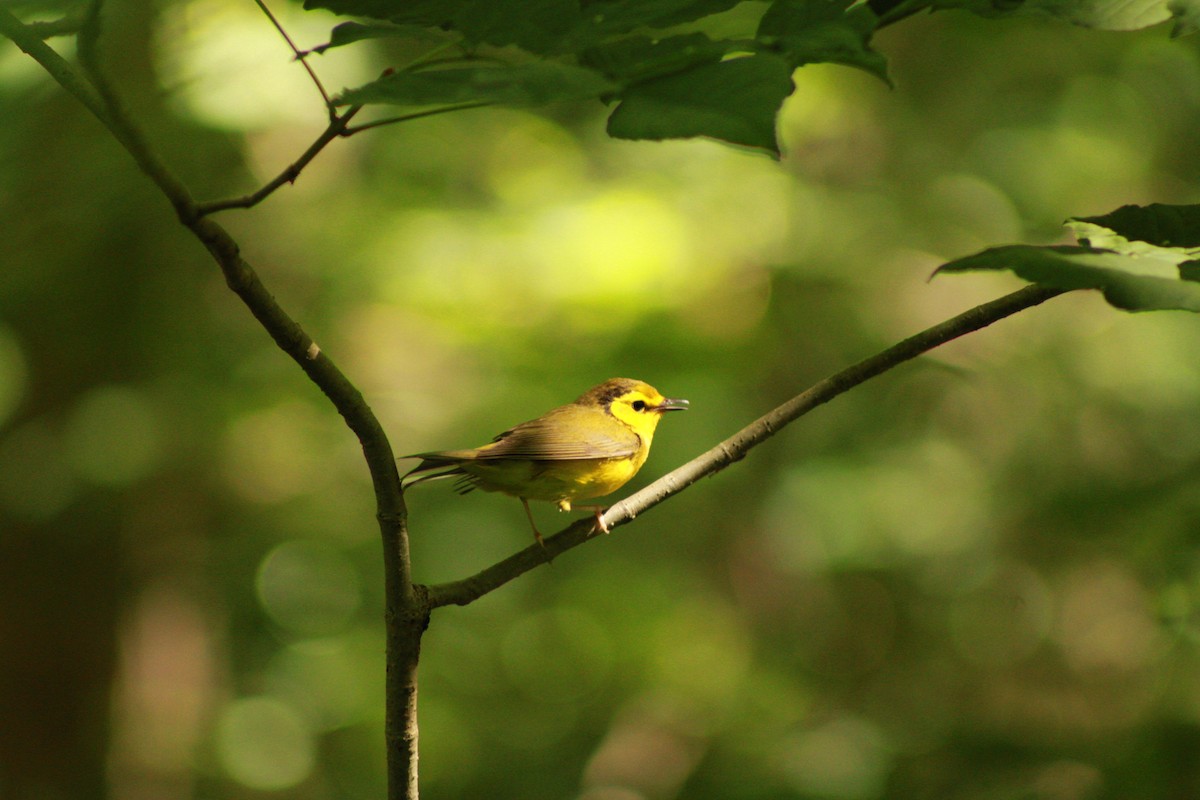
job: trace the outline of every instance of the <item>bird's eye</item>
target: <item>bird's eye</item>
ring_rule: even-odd
[[[639,412],[645,410],[647,404],[642,400],[636,400],[631,403],[632,409]]]

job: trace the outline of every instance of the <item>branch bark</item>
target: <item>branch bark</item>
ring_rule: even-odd
[[[820,382],[781,405],[709,450],[609,508],[602,517],[610,529],[624,524],[704,477],[713,475],[747,455],[748,451],[773,436],[789,423],[854,387],[947,342],[977,330],[1063,293],[1062,289],[1033,285],[976,307],[921,332]],[[561,553],[582,544],[591,537],[593,522],[588,517],[545,539],[545,551],[539,546],[533,545],[467,579],[427,587],[430,607],[468,604]]]
[[[36,60],[62,88],[79,100],[106,127],[171,203],[181,223],[203,244],[220,268],[227,283],[278,345],[324,393],[360,441],[373,484],[384,552],[387,637],[387,735],[389,799],[417,799],[416,673],[421,639],[431,611],[425,593],[412,585],[405,505],[395,458],[385,433],[361,394],[336,365],[274,299],[250,264],[241,257],[238,242],[221,226],[204,215],[183,183],[167,168],[126,113],[100,70],[97,54],[100,2],[91,5],[79,34],[79,56],[91,80],[86,80],[32,29],[0,7],[0,34],[12,40],[18,47]]]

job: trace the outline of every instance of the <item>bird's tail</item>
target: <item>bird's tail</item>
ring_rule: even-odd
[[[462,469],[462,462],[471,460],[476,456],[472,450],[421,453],[402,457],[401,460],[408,458],[421,458],[421,462],[401,478],[401,486],[404,491],[415,484],[450,478],[456,478],[455,490],[461,494],[465,494],[476,488],[476,478]]]

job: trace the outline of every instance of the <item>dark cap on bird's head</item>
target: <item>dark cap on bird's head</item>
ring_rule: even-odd
[[[606,407],[614,400],[632,392],[637,392],[651,398],[662,398],[652,405],[653,410],[663,411],[686,410],[689,405],[687,400],[666,398],[653,387],[643,381],[626,378],[612,378],[588,390],[574,402],[579,405]]]

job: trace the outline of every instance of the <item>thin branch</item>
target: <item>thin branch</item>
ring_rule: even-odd
[[[99,119],[172,204],[182,224],[196,236],[217,262],[228,284],[275,341],[331,401],[361,443],[374,488],[384,552],[387,636],[387,739],[389,799],[417,800],[416,668],[420,647],[420,638],[428,622],[429,608],[425,592],[412,584],[406,520],[407,515],[394,454],[379,422],[357,389],[320,348],[278,304],[240,253],[238,243],[217,223],[201,214],[184,185],[171,173],[126,114],[101,71],[97,53],[100,23],[100,1],[95,0],[79,34],[80,57],[94,84],[83,80],[65,60],[8,11],[0,7],[0,32],[39,62],[64,89],[81,101]]]
[[[330,97],[316,73],[308,63],[304,53],[299,50],[290,36],[276,17],[265,4],[264,0],[255,0],[256,4],[267,17],[291,49],[295,57],[302,65],[309,75],[322,97],[325,105],[329,112],[331,125],[336,121],[337,117],[335,109]]]
[[[349,122],[362,108],[361,104],[348,108],[343,115],[334,117],[326,128],[298,159],[289,165],[277,176],[254,192],[241,197],[197,204],[197,213],[202,217],[219,211],[236,208],[250,208],[258,204],[283,186],[295,182],[304,168],[331,142],[340,136],[349,135],[347,131]]]
[[[1034,285],[981,305],[917,334],[818,383],[775,409],[708,451],[612,506],[602,517],[609,529],[626,523],[702,478],[714,474],[744,457],[749,450],[776,434],[786,425],[837,396],[866,381],[941,345],[1061,294],[1065,290]],[[577,546],[590,539],[593,523],[591,518],[577,522],[545,540],[546,554],[537,545],[533,545],[467,579],[428,587],[429,604],[434,608],[450,604],[465,605],[545,562],[551,557]]]
[[[69,63],[47,44],[35,30],[24,24],[0,5],[0,33],[11,40],[24,52],[38,62],[61,87],[78,100],[111,131],[112,126],[103,103],[95,89],[77,74]]]

